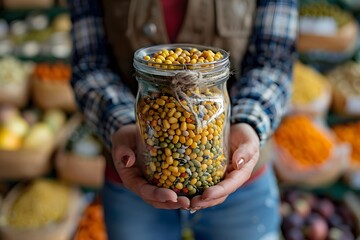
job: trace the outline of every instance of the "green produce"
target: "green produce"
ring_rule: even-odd
[[[50,126],[54,133],[57,133],[64,124],[65,124],[66,120],[66,114],[62,111],[59,109],[50,109],[45,112],[43,117],[43,121]]]
[[[16,59],[12,57],[5,57],[0,60],[0,88],[2,85],[15,84],[21,84],[26,83],[24,82],[28,80],[29,73],[31,72],[32,66],[32,65],[27,63],[23,63]]]
[[[303,17],[312,17],[314,18],[329,17],[333,18],[336,22],[339,28],[346,24],[352,20],[352,15],[349,13],[343,10],[339,7],[333,4],[323,3],[324,2],[320,3],[319,2],[315,3],[307,4],[300,8],[300,16]]]
[[[51,144],[54,140],[54,134],[52,130],[47,124],[42,122],[37,122],[39,123],[34,124],[29,130],[27,134],[24,138],[22,147],[25,149],[34,150],[40,150],[45,146],[51,145]]]

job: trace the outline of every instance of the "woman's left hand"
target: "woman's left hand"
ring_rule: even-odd
[[[259,155],[259,137],[253,128],[249,125],[245,123],[231,125],[230,134],[230,143],[232,158],[224,179],[216,185],[205,190],[202,195],[196,196],[191,200],[191,209],[197,210],[214,206],[224,202],[226,198],[244,184],[250,177],[254,168],[258,161]]]

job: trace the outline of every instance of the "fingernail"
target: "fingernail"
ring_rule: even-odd
[[[201,208],[199,205],[198,207],[194,207],[189,209],[189,212],[192,214],[201,209]]]
[[[246,161],[242,158],[241,158],[236,161],[236,165],[238,170],[242,168],[245,162]]]
[[[129,159],[130,157],[127,155],[126,155],[122,157],[121,159],[122,163],[126,166],[124,167],[128,167]]]
[[[167,200],[164,202],[169,203],[176,203],[177,201],[178,200],[175,201],[171,200]]]

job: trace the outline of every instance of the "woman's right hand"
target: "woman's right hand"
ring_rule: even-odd
[[[169,189],[157,187],[148,183],[148,182],[144,177],[139,167],[135,163],[136,159],[135,155],[136,149],[136,124],[129,124],[122,127],[112,135],[112,155],[115,167],[122,181],[124,186],[139,195],[142,199],[156,208],[167,209],[177,209],[182,208],[187,210],[190,206],[190,200],[185,197],[178,197],[176,193]]]

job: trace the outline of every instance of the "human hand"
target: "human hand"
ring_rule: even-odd
[[[148,183],[148,182],[143,176],[141,169],[135,164],[136,160],[135,154],[136,148],[136,124],[131,124],[129,125],[123,126],[116,132],[112,136],[112,154],[115,167],[122,180],[123,185],[141,197],[146,202],[157,208],[166,209],[176,209],[181,208],[188,209],[190,205],[190,200],[185,197],[178,197],[176,193],[169,189],[157,187]]]
[[[230,146],[232,157],[225,178],[218,184],[205,190],[202,195],[196,196],[191,200],[191,209],[197,210],[214,206],[224,202],[226,198],[244,184],[250,177],[254,168],[258,161],[259,155],[259,137],[253,128],[249,125],[245,123],[231,125],[230,136]]]

